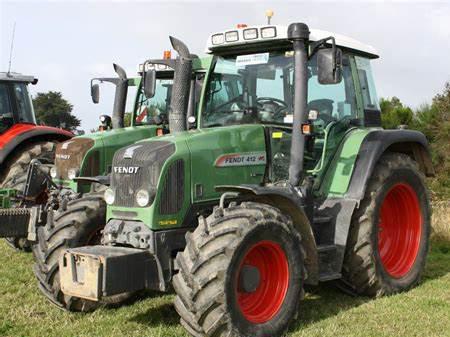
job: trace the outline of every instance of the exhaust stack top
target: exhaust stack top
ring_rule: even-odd
[[[124,128],[124,118],[126,106],[126,102],[128,87],[128,81],[126,73],[124,69],[117,64],[113,64],[114,69],[118,76],[118,80],[116,84],[116,89],[113,109],[112,118],[112,125],[113,129],[120,128]]]
[[[186,114],[189,102],[189,94],[191,82],[192,66],[192,58],[188,48],[183,42],[171,36],[169,37],[173,48],[178,54],[176,61],[171,100],[168,112],[169,125],[170,133],[180,132],[186,130]]]

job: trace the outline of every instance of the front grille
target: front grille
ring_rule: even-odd
[[[148,191],[154,195],[158,182],[163,164],[175,151],[175,146],[173,143],[164,141],[153,141],[149,142],[143,142],[131,145],[121,149],[115,153],[113,161],[111,177],[111,187],[116,191],[114,205],[128,207],[138,207],[135,200],[135,196],[138,190],[143,189]]]
[[[179,212],[181,208],[183,203],[184,191],[184,161],[180,159],[172,163],[168,170],[166,178],[161,197],[160,210],[161,215],[172,214]]]
[[[55,159],[55,164],[60,179],[68,179],[68,170],[74,168],[79,169],[81,165],[83,159],[88,150],[92,148],[94,144],[94,140],[87,138],[74,138],[72,139],[58,144],[56,148]]]

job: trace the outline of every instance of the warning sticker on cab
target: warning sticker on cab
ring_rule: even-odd
[[[268,63],[269,57],[269,53],[259,53],[261,54],[256,54],[240,55],[236,57],[236,67],[244,67],[248,65],[251,65],[264,64]]]
[[[248,153],[242,153],[226,154],[221,156],[216,159],[215,164],[216,167],[222,167],[241,166],[245,166],[266,165],[266,152],[250,152]]]

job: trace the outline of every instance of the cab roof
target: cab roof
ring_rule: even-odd
[[[38,79],[33,76],[31,76],[23,75],[19,73],[12,72],[6,73],[8,72],[0,72],[0,81],[20,82],[35,84],[38,82]]]
[[[213,53],[216,51],[224,50],[231,46],[236,48],[240,46],[255,45],[264,43],[267,44],[271,42],[274,44],[280,43],[280,44],[288,42],[287,35],[288,26],[282,25],[259,25],[255,26],[249,26],[242,28],[236,28],[214,33],[208,38],[206,52]],[[352,38],[339,34],[322,30],[310,29],[310,41],[317,41],[332,36],[335,38],[336,44],[340,47],[371,58],[379,58],[377,50],[370,45],[361,42]],[[262,34],[266,31],[275,32],[275,35],[271,34]],[[248,34],[246,39],[244,34],[250,33],[250,30],[252,34]],[[227,41],[226,36],[233,37]],[[220,38],[223,34],[223,40]],[[248,38],[250,35],[252,38]],[[224,41],[220,43],[216,42]]]

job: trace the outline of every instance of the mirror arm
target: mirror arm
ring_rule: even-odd
[[[326,41],[331,40],[331,42],[333,53],[333,62],[335,62],[336,46],[335,42],[335,38],[332,36],[330,36],[328,37],[315,42],[311,43],[311,50],[309,55],[308,58],[311,59],[319,49],[319,48],[323,46],[328,42]]]
[[[91,79],[91,87],[94,81],[99,81],[100,83],[107,82],[115,84],[117,84],[119,80],[119,78],[95,78]]]
[[[149,59],[144,62],[144,64],[143,69],[145,73],[145,70],[148,64],[155,65],[164,65],[172,69],[175,69],[176,60],[172,59]]]

